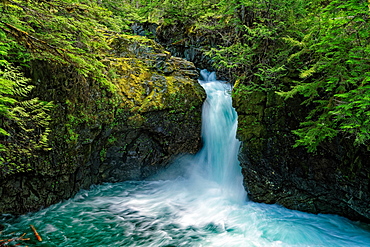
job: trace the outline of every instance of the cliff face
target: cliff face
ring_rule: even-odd
[[[322,143],[316,153],[307,153],[303,147],[292,148],[296,138],[290,131],[298,128],[298,124],[306,115],[306,110],[300,105],[301,101],[297,98],[285,101],[273,92],[261,92],[243,96],[239,95],[234,98],[234,105],[239,115],[239,131],[238,135],[244,142],[239,156],[244,177],[244,184],[248,191],[250,198],[254,201],[266,203],[276,203],[288,208],[313,213],[326,213],[342,215],[353,220],[370,221],[369,203],[370,199],[369,181],[370,177],[370,152],[364,147],[354,148],[346,138],[339,137],[330,143]]]
[[[64,67],[50,62],[36,62],[32,64],[30,73],[36,85],[32,95],[46,101],[53,101],[55,106],[51,113],[52,119],[50,141],[51,150],[40,153],[32,160],[33,170],[27,173],[9,176],[0,182],[0,212],[17,214],[39,209],[70,197],[83,188],[87,188],[91,185],[104,182],[113,182],[136,179],[142,179],[154,173],[178,155],[195,152],[200,148],[201,106],[205,98],[204,90],[197,82],[198,72],[192,63],[172,56],[159,45],[152,41],[142,37],[119,35],[111,35],[110,39],[112,48],[109,54],[104,55],[103,61],[107,68],[106,72],[111,81],[105,82],[97,81],[93,78],[81,76],[73,65]]]

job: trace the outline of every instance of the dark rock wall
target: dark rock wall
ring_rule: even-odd
[[[197,82],[198,72],[192,63],[172,56],[159,45],[152,41],[141,37],[123,35],[111,38],[112,51],[102,60],[107,67],[107,75],[111,78],[111,82],[98,82],[92,78],[79,75],[73,66],[59,66],[52,63],[39,61],[33,64],[30,71],[36,85],[33,94],[43,100],[52,101],[55,106],[51,113],[53,120],[51,126],[52,132],[49,139],[52,150],[40,154],[31,161],[35,169],[27,173],[8,176],[0,181],[0,213],[20,214],[39,209],[69,198],[81,189],[89,188],[92,184],[143,179],[165,166],[176,156],[186,153],[195,153],[200,147],[201,107],[206,95],[203,89]]]
[[[300,99],[296,98],[285,101],[273,92],[264,93],[260,92],[245,96],[236,96],[233,101],[239,116],[239,131],[238,135],[244,142],[239,156],[244,177],[244,184],[249,193],[249,197],[254,201],[272,204],[276,203],[288,208],[313,213],[325,213],[342,215],[353,220],[370,221],[370,189],[369,185],[370,171],[370,152],[364,147],[353,148],[348,138],[338,137],[330,143],[323,143],[318,149],[316,153],[307,153],[306,149],[302,147],[293,148],[295,137],[290,131],[299,128],[298,124],[306,115],[308,111],[300,105]]]
[[[162,45],[174,56],[183,58],[194,63],[197,68],[212,70],[214,70],[211,59],[204,54],[204,51],[208,50],[212,47],[216,47],[216,45],[220,43],[220,36],[214,32],[201,29],[197,29],[194,25],[185,25],[181,23],[158,25],[150,23],[137,23],[132,26],[132,30],[136,35],[147,36],[153,38]]]

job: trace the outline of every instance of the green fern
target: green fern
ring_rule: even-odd
[[[38,98],[26,99],[32,88],[29,84],[30,79],[26,78],[16,69],[8,65],[5,69],[0,71],[0,114],[3,119],[1,123],[0,134],[0,167],[2,176],[15,173],[28,171],[32,170],[29,160],[37,155],[38,151],[46,151],[50,150],[48,143],[48,137],[51,131],[49,127],[50,119],[48,112],[53,107],[52,103],[40,101]]]

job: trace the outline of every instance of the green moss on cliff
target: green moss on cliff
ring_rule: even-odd
[[[179,72],[183,66],[184,61],[173,59],[167,51],[152,40],[139,36],[121,35],[111,40],[112,50],[112,56],[105,58],[105,62],[109,68],[115,75],[112,81],[116,88],[117,92],[120,97],[120,107],[127,109],[134,114],[142,114],[146,112],[170,109],[177,111],[191,111],[202,102],[205,96],[204,92],[194,80],[186,75]],[[196,68],[192,67],[193,71]]]
[[[257,91],[252,93],[246,89],[245,85],[241,84],[235,84],[233,91],[233,105],[237,110],[239,115],[238,120],[238,137],[243,141],[247,141],[252,139],[257,140],[263,136],[266,132],[266,128],[263,124],[262,121],[264,117],[264,111],[266,106],[266,102],[267,96],[266,92]]]

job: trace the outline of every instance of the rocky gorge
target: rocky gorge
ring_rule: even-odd
[[[41,82],[34,95],[43,95],[44,100],[53,101],[56,107],[53,111],[52,139],[53,148],[50,152],[41,154],[35,162],[40,170],[8,178],[0,183],[2,201],[0,206],[1,212],[22,213],[37,209],[71,197],[78,191],[93,184],[143,179],[165,166],[177,155],[188,152],[195,153],[201,145],[200,136],[200,110],[205,97],[203,89],[197,84],[198,73],[193,63],[198,67],[212,69],[211,61],[200,51],[217,45],[217,35],[210,33],[202,35],[189,27],[164,26],[154,27],[150,26],[136,26],[136,34],[143,34],[148,27],[158,43],[143,36],[121,36],[112,38],[112,52],[103,59],[114,79],[115,90],[99,86],[93,79],[86,80],[78,75],[72,68],[61,68],[45,62],[35,63],[30,72],[35,80]],[[313,213],[337,214],[353,220],[368,222],[370,218],[368,206],[370,202],[369,187],[370,174],[369,151],[365,146],[353,147],[348,141],[348,137],[340,136],[331,142],[321,144],[316,153],[310,153],[303,147],[292,148],[297,137],[291,133],[308,114],[301,105],[302,99],[297,97],[285,101],[272,90],[267,92],[254,92],[233,96],[234,106],[239,116],[238,138],[243,142],[239,157],[244,179],[244,185],[251,200],[264,203],[281,205],[288,208]],[[226,74],[220,71],[223,80]],[[236,84],[234,90],[241,85]]]

